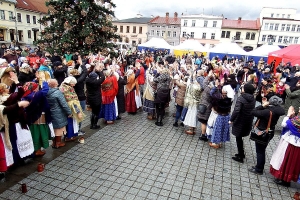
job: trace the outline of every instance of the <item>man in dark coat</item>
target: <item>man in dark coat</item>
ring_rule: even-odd
[[[254,86],[251,84],[245,84],[242,88],[242,92],[241,96],[238,97],[236,104],[229,123],[233,123],[232,130],[232,134],[236,137],[236,141],[238,152],[232,159],[238,162],[244,163],[242,162],[245,157],[243,141],[243,137],[245,137],[249,135],[252,128],[252,124],[254,117],[255,116],[251,115],[251,111],[255,108],[255,105],[256,101],[253,95],[253,94],[255,90]]]

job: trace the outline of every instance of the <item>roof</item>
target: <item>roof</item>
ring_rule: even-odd
[[[154,18],[148,23],[155,24],[166,24],[181,25],[181,19],[177,17],[176,18],[174,17],[162,17],[158,16]]]
[[[222,28],[227,28],[240,29],[244,29],[259,30],[260,28],[260,23],[259,18],[256,20],[237,20],[223,19],[222,22]]]
[[[146,24],[153,18],[147,17],[142,17],[138,18],[131,18],[120,20],[116,20],[112,22],[125,23],[137,23],[142,24]]]
[[[48,0],[17,0],[16,8],[21,9],[27,10],[35,12],[44,13],[48,13],[48,7],[46,5],[46,1]]]

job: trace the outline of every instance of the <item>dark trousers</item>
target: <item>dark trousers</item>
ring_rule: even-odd
[[[236,137],[236,142],[239,156],[240,155],[241,156],[245,156],[244,150],[243,139],[242,137]]]
[[[257,172],[263,172],[266,159],[266,155],[265,150],[266,152],[267,145],[263,145],[256,142],[255,141],[256,153],[257,159],[257,163],[256,168],[255,166]],[[270,141],[274,136],[274,132],[268,134],[271,134],[271,138]]]
[[[183,110],[183,106],[177,105],[176,106],[176,111],[175,122],[179,122],[178,121],[181,116],[182,110]]]
[[[97,115],[98,116],[100,112],[101,106],[101,104],[96,104],[98,105],[91,103],[90,102],[90,106],[92,110],[92,114]]]
[[[157,103],[155,104],[156,108],[157,117],[158,119],[160,115],[161,116],[161,120],[164,116],[165,114],[165,105],[167,104],[163,103]]]

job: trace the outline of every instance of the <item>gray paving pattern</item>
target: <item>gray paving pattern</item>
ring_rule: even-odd
[[[269,199],[284,200],[291,199],[299,186],[294,183],[290,189],[273,184],[273,178],[269,173],[269,160],[280,136],[275,136],[267,150],[267,162],[264,175],[259,176],[249,173],[247,169],[255,163],[255,147],[253,142],[245,137],[246,162],[242,164],[234,162],[231,158],[236,152],[234,137],[220,149],[216,150],[209,147],[207,143],[198,140],[199,128],[195,136],[185,135],[183,127],[176,128],[172,126],[174,120],[172,116],[173,108],[167,115],[164,121],[164,127],[156,127],[153,121],[146,120],[146,113],[139,112],[135,115],[129,115],[125,114],[122,120],[118,121],[113,125],[108,125],[85,140],[85,144],[79,144],[46,165],[45,171],[41,173],[33,173],[19,183],[27,183],[28,192],[24,194],[20,192],[18,184],[1,194],[0,199],[73,199],[194,199],[223,199],[236,199],[251,200]]]

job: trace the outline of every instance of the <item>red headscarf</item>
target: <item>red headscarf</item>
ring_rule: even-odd
[[[33,92],[36,88],[38,88],[39,85],[37,83],[33,82],[27,82],[23,87],[23,88],[25,92],[23,96],[24,97],[28,95]]]
[[[102,98],[102,103],[105,104],[109,104],[113,102],[116,95],[117,95],[118,91],[118,84],[116,76],[112,75],[113,76],[108,76],[104,81],[101,86]]]

